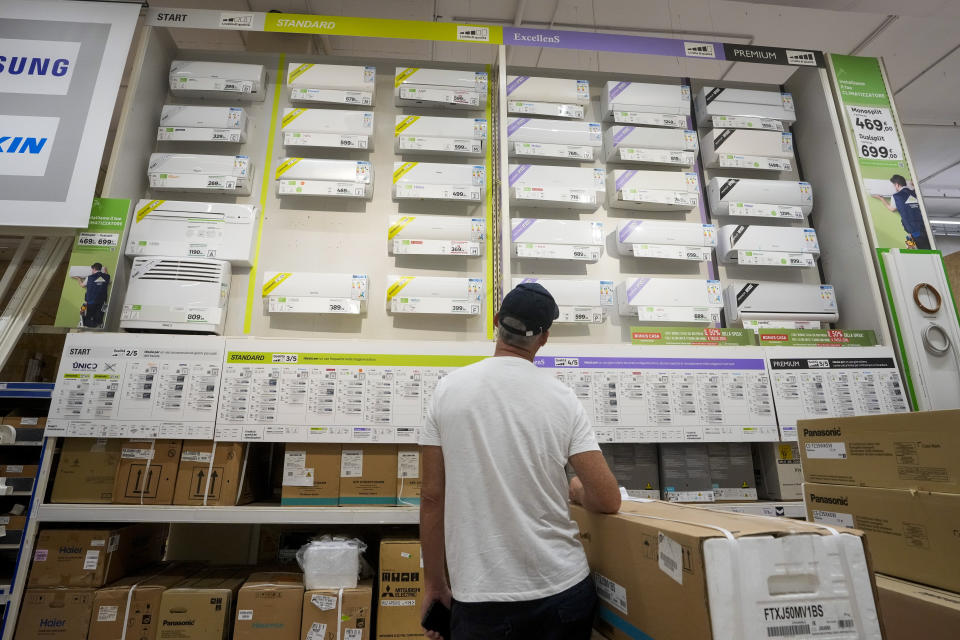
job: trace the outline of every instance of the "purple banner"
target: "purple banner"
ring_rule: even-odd
[[[511,186],[530,169],[531,165],[518,165],[510,174],[508,178],[508,185]]]
[[[637,278],[627,291],[626,293],[627,303],[638,294],[647,284],[650,280],[650,278]]]
[[[627,170],[629,171],[624,171],[616,181],[615,184],[615,190],[617,191],[621,190],[624,185],[635,175],[637,174],[638,170]]]
[[[508,137],[513,135],[518,129],[522,127],[526,124],[532,119],[529,118],[513,118],[508,127]]]
[[[609,93],[609,97],[611,100],[616,97],[626,89],[631,83],[629,82],[618,82],[614,87],[610,89]]]
[[[512,81],[508,83],[507,88],[507,94],[508,96],[514,91],[521,85],[529,79],[529,76],[516,76]]]
[[[522,219],[512,230],[511,236],[511,240],[515,241],[529,228],[535,223],[535,219]]]
[[[636,369],[689,369],[759,371],[766,370],[763,358],[705,358],[701,359],[691,358],[648,358],[636,357],[632,358],[588,357],[581,356],[563,357],[540,356],[535,358],[534,364],[539,367],[547,368]]]
[[[634,128],[629,126],[620,126],[622,127],[615,128],[615,132],[613,136],[613,146],[616,147],[618,146],[620,142],[630,134]]]
[[[503,27],[503,44],[508,45],[601,51],[721,60],[726,59],[722,43],[713,41],[686,40],[640,36],[529,28]]]
[[[619,234],[619,240],[621,243],[625,242],[635,228],[641,224],[642,224],[642,220],[630,220],[621,230]]]

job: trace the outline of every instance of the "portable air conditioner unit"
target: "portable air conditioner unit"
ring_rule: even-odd
[[[137,257],[133,261],[121,315],[120,329],[132,331],[159,331],[194,332],[222,334],[231,279],[231,267],[229,262],[214,259],[158,257]]]
[[[375,82],[376,72],[375,67],[366,66],[339,65],[304,63],[288,63],[287,84],[290,90],[290,101],[342,104],[372,107],[375,97]]]
[[[811,213],[813,206],[813,193],[811,184],[803,181],[748,179],[717,177],[710,180],[707,186],[707,196],[712,216],[730,215],[729,216],[779,218],[802,220]]]
[[[303,195],[333,197],[358,198],[368,199],[372,197],[374,176],[372,165],[366,161],[338,160],[326,160],[307,158],[284,158],[276,171],[278,195]]]
[[[717,228],[711,224],[650,220],[628,220],[618,223],[616,240],[619,254],[627,256],[704,261],[711,260],[711,248],[717,245]]]
[[[394,132],[394,153],[412,154],[413,153],[479,156],[485,152],[487,137],[487,122],[485,118],[439,117],[411,115],[409,116],[397,115]]]
[[[620,315],[636,317],[642,321],[671,322],[716,323],[720,322],[720,312],[723,306],[723,298],[719,281],[687,278],[629,278],[617,286],[617,296]]]
[[[164,105],[161,112],[160,122],[158,127],[157,140],[164,141],[194,141],[239,143],[246,142],[246,126],[247,118],[244,109],[237,107],[194,106],[176,105]]]
[[[613,306],[615,286],[613,281],[578,279],[558,279],[512,278],[513,287],[523,283],[539,283],[552,295],[559,309],[559,316],[553,323],[578,323],[599,324],[604,321],[606,307]]]
[[[554,259],[596,262],[603,254],[604,235],[602,222],[567,220],[511,218],[511,237],[514,255],[520,258]]]
[[[793,167],[794,152],[792,133],[783,132],[737,129],[710,129],[705,132],[701,139],[702,156],[706,167],[713,168],[735,168],[777,171],[791,171]]]
[[[585,110],[590,101],[590,90],[589,81],[579,80],[522,76],[507,76],[507,110],[509,114],[560,117],[574,119],[583,119]]]
[[[719,228],[717,255],[720,262],[724,263],[775,266],[806,267],[815,266],[815,262],[819,255],[819,246],[816,233],[812,228],[754,225],[724,225]]]
[[[531,206],[557,208],[586,209],[594,209],[602,202],[605,192],[605,171],[600,168],[566,167],[521,164],[517,165],[510,164],[508,177],[511,203],[517,206]]]
[[[765,90],[728,88],[705,86],[697,92],[695,100],[699,126],[705,127],[734,128],[753,128],[777,131],[784,131],[784,125],[792,124],[796,119],[793,99],[791,94],[777,89]]]
[[[436,277],[390,275],[387,279],[386,302],[388,310],[395,314],[477,315],[481,313],[484,282],[482,278]]]
[[[456,216],[412,215],[395,215],[390,217],[390,225],[388,229],[389,252],[396,255],[439,255],[462,256],[480,256],[485,239],[486,227],[484,218],[471,218]]]
[[[515,156],[559,158],[580,161],[592,161],[602,145],[601,123],[593,123],[535,118],[522,118],[510,117],[508,121],[508,133],[509,155]]]
[[[695,160],[698,147],[696,132],[691,130],[647,127],[613,126],[604,133],[604,153],[608,162],[631,162],[653,164],[673,165],[691,168]]]
[[[266,75],[264,65],[216,62],[175,60],[171,64],[169,75],[170,90],[173,95],[190,98],[202,98],[222,100],[263,101],[265,97],[266,83]]]
[[[298,313],[360,315],[365,310],[368,297],[368,276],[364,274],[355,274],[265,271],[263,277],[262,296],[266,313]]]
[[[247,156],[153,153],[150,157],[148,168],[148,178],[151,189],[158,190],[189,191],[213,193],[224,193],[241,196],[250,194],[254,171],[252,164]]]
[[[601,93],[601,111],[604,120],[611,121],[618,124],[635,124],[688,129],[688,117],[690,113],[690,89],[689,85],[608,81]]]
[[[395,162],[393,177],[393,196],[395,200],[408,199],[424,199],[479,202],[485,196],[486,172],[484,165],[451,164],[414,162]]]
[[[366,150],[372,150],[374,139],[374,113],[369,111],[294,108],[284,110],[281,122],[284,146],[308,146]]]
[[[481,110],[486,107],[488,88],[488,77],[486,72],[454,70],[397,67],[395,71],[395,102],[397,106],[432,107]]]
[[[728,285],[726,295],[726,319],[728,323],[754,320],[769,321],[801,321],[836,322],[839,318],[836,296],[833,286],[828,284],[817,284],[747,281],[734,280]]]
[[[125,253],[129,256],[161,256],[187,258],[202,257],[228,261],[237,266],[251,266],[259,212],[257,205],[246,205],[200,202],[153,200],[140,200],[137,204],[128,236]]]
[[[614,170],[607,175],[608,206],[615,208],[655,211],[688,211],[699,204],[699,181],[696,173],[691,172],[636,170]]]

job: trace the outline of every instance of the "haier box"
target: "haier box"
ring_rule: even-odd
[[[251,266],[254,244],[260,209],[255,205],[243,205],[216,203],[160,200],[140,200],[137,204],[128,236],[125,253],[129,256],[202,257],[228,261],[237,266]]]
[[[602,201],[605,191],[605,171],[600,168],[565,167],[521,164],[517,165],[510,164],[508,177],[511,203],[515,206],[531,206],[555,208],[586,209],[595,209]]]
[[[765,90],[728,88],[704,86],[696,94],[696,109],[699,127],[748,128],[783,131],[785,126],[793,123],[796,119],[792,94],[775,89]]]
[[[372,197],[374,176],[373,168],[370,162],[364,161],[315,159],[309,158],[283,158],[276,172],[278,195],[305,195],[331,197],[361,198],[368,199]]]
[[[441,117],[412,115],[396,115],[394,134],[394,152],[405,154],[448,154],[462,156],[481,156],[485,152],[487,141],[487,122],[485,118]]]
[[[246,128],[247,118],[244,109],[236,107],[168,105],[163,105],[156,140],[222,142],[239,143],[246,142]]]
[[[688,322],[702,324],[718,323],[720,319],[720,312],[723,307],[723,299],[720,282],[716,280],[704,280],[693,278],[683,278],[646,277],[642,278],[629,278],[617,286],[617,296],[620,315],[634,317],[642,321],[665,322]]]
[[[231,267],[229,262],[219,260],[192,258],[137,257],[133,261],[121,315],[120,328],[126,330],[142,330],[215,333],[222,334],[231,277]]]
[[[714,177],[708,183],[706,193],[712,216],[725,215],[743,217],[755,217],[778,218],[801,220],[811,213],[813,206],[813,195],[811,183],[801,181],[728,178],[722,177]]]
[[[375,95],[375,67],[368,66],[335,65],[292,62],[288,64],[287,82],[291,101],[330,103],[372,107]]]
[[[812,284],[779,282],[733,281],[727,286],[726,305],[726,319],[728,323],[751,320],[836,322],[839,316],[834,288],[828,284]]]
[[[819,246],[815,230],[808,228],[755,225],[724,225],[719,228],[717,255],[720,262],[744,265],[803,267],[815,266],[819,253]]]
[[[281,122],[284,146],[304,146],[367,150],[372,150],[374,145],[374,115],[371,111],[289,108],[284,110]]]
[[[395,71],[395,101],[397,106],[432,107],[481,110],[486,107],[488,88],[488,77],[485,71],[415,68],[397,67]]]
[[[368,276],[364,274],[355,274],[265,271],[263,277],[262,295],[266,313],[299,313],[359,315],[365,310],[368,297]]]
[[[585,106],[590,103],[590,89],[588,81],[568,79],[521,76],[507,76],[507,110],[509,114],[530,115],[583,119]]]
[[[521,218],[511,218],[511,237],[514,255],[520,258],[530,258],[572,260],[595,262],[602,256],[604,239],[602,222],[587,221]]]
[[[390,275],[387,279],[386,300],[387,308],[391,313],[400,314],[476,315],[481,314],[484,282],[482,278],[436,277]]]
[[[608,81],[601,93],[601,111],[604,120],[611,121],[618,124],[634,124],[678,128],[687,128],[690,111],[690,89],[689,85]]]
[[[736,129],[714,129],[705,130],[700,142],[704,166],[710,168],[730,168],[753,169],[771,171],[792,171],[794,158],[793,138],[791,133],[771,131]]]
[[[696,132],[692,130],[625,126],[613,126],[604,133],[604,153],[608,162],[623,162],[680,166],[688,168],[692,167],[695,160],[698,147]]]
[[[607,174],[607,184],[608,206],[615,208],[655,211],[672,211],[685,212],[699,205],[699,181],[696,173],[691,172],[636,170],[614,170]]]
[[[218,62],[174,60],[171,64],[169,75],[170,90],[173,95],[184,97],[203,98],[222,100],[260,101],[265,99],[266,83],[266,73],[263,65]]]
[[[410,162],[395,162],[393,177],[393,196],[395,200],[408,199],[423,199],[480,202],[485,195],[486,179],[486,168],[481,165]]]
[[[553,323],[584,323],[599,324],[604,321],[606,307],[613,306],[614,292],[614,281],[578,279],[545,279],[529,278],[512,278],[513,287],[523,283],[538,283],[548,290],[554,298],[560,313]]]
[[[484,218],[472,218],[456,216],[411,215],[407,216],[395,215],[390,217],[390,225],[388,229],[389,252],[395,255],[439,255],[462,256],[480,256],[486,235],[486,226]]]
[[[673,259],[707,261],[711,259],[711,248],[717,244],[717,231],[715,226],[711,224],[650,220],[626,220],[618,223],[616,237],[618,251],[621,255],[648,258]]]
[[[191,191],[213,193],[222,193],[241,196],[250,195],[254,172],[250,159],[245,156],[185,154],[180,153],[152,153],[148,167],[148,177],[151,190]]]
[[[602,145],[601,123],[593,123],[535,118],[521,118],[513,117],[508,119],[508,152],[510,156],[543,157],[565,159],[580,161],[592,161]]]

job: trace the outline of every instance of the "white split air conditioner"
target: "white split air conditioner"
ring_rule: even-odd
[[[838,320],[838,310],[835,292],[832,285],[777,282],[742,281],[735,280],[728,285],[726,293],[726,319],[728,323],[755,320],[778,321],[803,321],[834,322]]]
[[[699,181],[696,173],[691,172],[636,170],[614,170],[607,175],[607,187],[608,203],[609,207],[653,211],[687,211],[699,204]]]
[[[487,136],[487,122],[485,118],[439,117],[411,115],[409,116],[397,115],[394,132],[394,152],[403,154],[414,153],[480,156],[485,152]]]
[[[756,217],[797,219],[802,221],[813,209],[813,193],[811,183],[800,181],[726,178],[716,177],[710,180],[707,187],[707,196],[712,216],[722,215]]]
[[[395,215],[390,217],[390,225],[388,230],[389,252],[393,254],[477,256],[481,255],[485,238],[486,226],[484,219],[453,216],[416,215]]]
[[[278,195],[305,195],[331,197],[364,198],[372,198],[374,177],[372,165],[368,161],[334,160],[303,158],[283,158],[276,172]]]
[[[615,288],[613,281],[604,281],[581,279],[558,279],[512,278],[513,287],[523,283],[538,283],[548,290],[559,308],[560,315],[553,323],[585,323],[598,324],[604,322],[605,308],[613,305]]]
[[[133,261],[121,316],[120,328],[126,330],[196,332],[222,334],[231,279],[231,267],[229,262],[218,260],[197,258],[137,257]]]
[[[429,199],[480,202],[485,194],[486,178],[485,167],[480,165],[411,162],[395,162],[393,177],[393,199]]]
[[[714,129],[706,130],[701,139],[701,152],[706,167],[717,168],[736,168],[778,171],[791,171],[793,167],[794,152],[792,133],[785,132],[739,129]]]
[[[481,110],[485,108],[487,99],[488,78],[486,72],[454,70],[397,67],[395,71],[395,101],[397,106],[434,107]]]
[[[477,315],[481,313],[484,281],[480,278],[436,277],[390,275],[387,279],[386,304],[389,311],[393,313],[460,315]]]
[[[535,118],[510,117],[508,121],[508,133],[509,155],[516,156],[559,158],[581,161],[592,161],[602,144],[601,123],[593,123]]]
[[[262,295],[266,313],[299,313],[359,315],[365,310],[368,297],[368,276],[364,274],[354,274],[265,271],[263,277]]]
[[[253,166],[247,156],[209,155],[175,153],[155,153],[150,156],[148,168],[148,178],[151,189],[160,190],[191,191],[225,193],[236,195],[249,195],[253,178]]]
[[[616,287],[620,315],[635,317],[643,321],[672,322],[717,323],[720,319],[720,311],[723,306],[723,298],[719,281],[688,278],[629,278]]]
[[[878,195],[887,197],[891,197],[896,192],[892,183],[889,179],[881,179],[867,178],[863,180],[864,186],[870,195]]]
[[[613,126],[604,133],[604,153],[608,162],[632,162],[652,164],[676,165],[691,168],[695,160],[698,147],[696,132],[691,130],[647,127],[621,126]]]
[[[246,114],[243,108],[235,107],[195,106],[175,105],[163,105],[156,140],[226,142],[241,143],[246,141]]]
[[[612,121],[619,124],[635,124],[679,128],[688,128],[687,117],[690,113],[690,89],[689,85],[608,81],[601,93],[601,110],[604,120]]]
[[[602,200],[605,193],[605,172],[602,168],[546,166],[544,165],[510,164],[508,178],[511,202],[516,206],[531,206],[561,208],[595,209]]]
[[[511,237],[514,255],[520,258],[556,259],[595,262],[602,256],[604,239],[602,222],[522,218],[511,218]]]
[[[720,262],[747,265],[806,267],[814,266],[820,252],[816,232],[811,228],[756,225],[725,225],[720,227],[717,252]]]
[[[783,131],[783,126],[794,122],[796,118],[792,94],[775,89],[765,90],[724,88],[720,87],[704,86],[696,94],[696,110],[699,126],[707,127],[738,128],[754,128]]]
[[[82,278],[85,280],[88,276],[92,275],[91,267],[84,265],[77,265],[75,266],[70,266],[68,270],[68,277],[73,278]]]
[[[618,253],[627,256],[704,261],[711,260],[711,248],[717,245],[717,228],[711,224],[650,220],[627,220],[618,223],[616,235]]]
[[[522,76],[507,76],[507,110],[509,114],[522,115],[532,115],[583,119],[586,107],[590,101],[590,92],[589,81],[579,80]]]
[[[373,112],[352,110],[288,108],[284,110],[281,122],[283,137],[283,144],[287,146],[309,146],[367,150],[373,150],[374,116]]]
[[[131,256],[202,257],[228,261],[237,266],[251,266],[259,211],[256,205],[157,200],[140,200],[137,204],[128,236],[125,254]]]
[[[372,106],[375,96],[375,66],[361,66],[318,64],[293,62],[288,64],[287,83],[290,90],[290,100],[295,101],[344,104],[363,106]]]
[[[176,96],[225,100],[263,101],[265,97],[266,83],[266,75],[264,65],[216,62],[175,60],[171,63],[169,78],[171,93]]]

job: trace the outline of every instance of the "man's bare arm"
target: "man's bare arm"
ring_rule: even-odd
[[[616,513],[620,509],[621,499],[618,483],[609,468],[601,452],[593,450],[573,455],[568,460],[578,475],[571,480],[570,491],[570,498],[572,502],[580,504],[590,511],[601,513]]]
[[[439,446],[424,446],[421,448],[422,474],[420,517],[420,532],[424,579],[423,615],[434,601],[440,601],[449,608],[451,604],[451,595],[446,576],[444,520],[445,500],[445,471],[442,450]],[[440,637],[428,634],[428,638]]]

